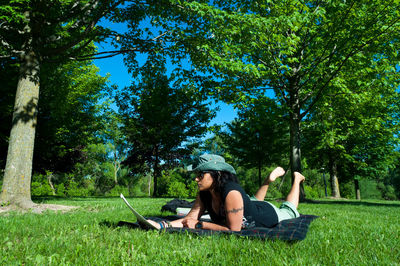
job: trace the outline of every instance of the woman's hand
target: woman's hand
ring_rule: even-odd
[[[184,218],[182,221],[183,227],[192,228],[190,229],[195,229],[195,225],[199,222],[198,221],[197,219],[188,218]]]
[[[160,229],[161,228],[160,224],[152,220],[147,220],[147,222],[148,222],[158,229]]]

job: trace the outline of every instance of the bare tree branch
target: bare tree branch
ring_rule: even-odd
[[[309,78],[299,86],[298,90],[300,90],[303,86],[309,82],[312,76],[312,75],[319,65],[327,59],[329,58],[329,59],[333,57],[334,53],[335,50],[336,52],[336,44],[334,47],[328,55],[324,57],[325,54],[328,48],[330,47],[333,40],[333,34],[331,34],[327,43],[324,48],[323,52],[322,52],[320,57],[316,60],[316,62],[309,73],[308,74]],[[353,2],[349,7],[344,14],[344,15],[339,21],[342,23],[338,25],[337,29],[341,28],[348,17],[350,11],[353,7],[355,2]],[[308,41],[308,43],[312,40],[317,36],[318,32],[316,32],[317,33],[313,34]],[[323,38],[326,38],[327,34],[328,34],[333,31],[333,28],[327,30],[325,36],[324,34]],[[308,54],[303,58],[303,62],[304,61],[312,54]],[[306,39],[304,42],[306,43]]]
[[[80,37],[72,40],[68,43],[60,47],[48,50],[46,54],[47,55],[57,54],[62,53],[67,50],[78,44],[88,37],[90,33],[92,33],[95,26],[102,17],[103,17],[109,12],[114,9],[123,2],[126,0],[120,0],[118,1],[117,1],[109,7],[105,8],[98,13],[91,21],[83,21],[82,20],[83,24],[86,24],[84,32],[80,34]],[[92,6],[98,5],[98,1],[93,1]],[[93,40],[96,36],[92,36],[89,40]],[[83,7],[87,9],[88,6]],[[84,26],[84,25],[80,25],[80,27]],[[86,42],[86,44],[87,44],[91,42]]]

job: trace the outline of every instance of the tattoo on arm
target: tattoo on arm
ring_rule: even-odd
[[[243,206],[241,207],[236,209],[234,208],[230,210],[225,211],[228,213],[236,213],[243,210]]]

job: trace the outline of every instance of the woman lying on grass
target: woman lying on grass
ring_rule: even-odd
[[[206,154],[199,157],[196,163],[188,167],[188,170],[196,173],[196,181],[198,185],[199,191],[196,201],[190,211],[184,218],[169,222],[164,221],[159,223],[151,220],[148,221],[161,230],[166,227],[184,227],[200,229],[240,231],[242,229],[254,227],[272,227],[281,221],[299,217],[297,209],[299,201],[300,187],[300,183],[304,181],[305,177],[296,171],[294,174],[295,180],[285,202],[278,208],[272,204],[263,200],[266,194],[270,183],[275,181],[276,178],[283,176],[285,172],[283,168],[278,167],[271,172],[252,199],[245,193],[243,189],[238,183],[235,170],[231,165],[227,164],[222,156]],[[213,222],[203,222],[199,220],[206,210],[210,216]]]

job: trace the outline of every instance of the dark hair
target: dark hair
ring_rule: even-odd
[[[216,192],[221,193],[223,187],[226,183],[231,182],[239,183],[237,176],[235,174],[225,171],[213,171],[209,170],[211,171],[207,171],[212,177],[214,181],[213,184],[213,186]]]

